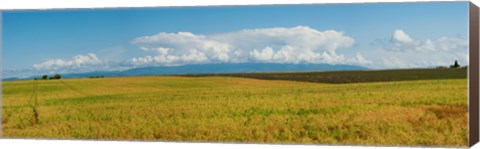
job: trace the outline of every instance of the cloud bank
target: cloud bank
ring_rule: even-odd
[[[33,70],[39,72],[41,72],[45,74],[60,73],[66,72],[70,73],[71,72],[86,72],[100,70],[108,66],[93,53],[88,53],[84,55],[77,55],[73,57],[70,59],[50,59],[38,64],[33,64]]]
[[[382,58],[375,61],[377,68],[401,68],[424,67],[449,66],[457,59],[462,65],[468,65],[468,47],[469,43],[467,37],[460,36],[456,37],[442,37],[435,39],[429,39],[421,40],[412,38],[411,36],[401,29],[396,29],[389,40],[384,40],[379,43],[381,46],[381,50],[376,51],[374,55],[386,57],[388,56],[388,58]]]
[[[386,49],[392,51],[403,52],[410,51],[414,51],[427,53],[440,52],[451,52],[460,51],[468,49],[468,38],[459,36],[460,37],[443,37],[436,39],[427,39],[423,41],[419,40],[414,40],[406,33],[402,30],[398,29],[394,31],[394,32],[390,41],[387,45]]]
[[[68,59],[50,59],[33,65],[32,74],[77,73],[96,71],[123,70],[138,67],[153,66],[169,66],[211,63],[242,63],[246,62],[275,63],[306,63],[347,64],[358,65],[375,69],[398,68],[411,68],[445,66],[451,65],[455,59],[462,65],[468,64],[468,38],[462,36],[454,37],[442,37],[434,39],[416,39],[401,29],[394,30],[390,36],[374,43],[369,49],[359,49],[353,54],[355,39],[340,31],[330,30],[321,31],[305,26],[298,26],[289,28],[276,28],[248,29],[232,32],[202,35],[188,32],[167,33],[163,32],[149,36],[144,36],[133,39],[129,42],[138,48],[133,50],[148,55],[132,57],[115,62],[100,58],[95,53],[80,54]],[[15,75],[21,72],[26,75],[29,71],[8,71],[6,75]],[[337,52],[343,48],[345,53]]]
[[[343,64],[359,62],[357,57],[347,58],[343,55],[336,52],[338,48],[350,48],[354,44],[355,40],[341,32],[333,30],[320,31],[306,26],[297,26],[290,28],[275,28],[253,29],[247,29],[239,31],[207,35],[199,35],[188,32],[168,33],[161,32],[155,35],[135,38],[130,42],[145,51],[154,51],[156,55],[152,55],[141,57],[135,57],[130,60],[131,64],[135,66],[158,65],[177,65],[205,63],[224,63],[231,62],[235,63],[246,62],[290,63],[316,63]],[[367,62],[364,58],[361,62]]]

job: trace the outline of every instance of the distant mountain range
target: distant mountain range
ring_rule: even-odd
[[[163,66],[151,67],[135,68],[127,70],[121,71],[100,71],[84,73],[79,73],[61,74],[63,78],[87,78],[91,76],[117,77],[122,76],[144,76],[167,75],[195,74],[208,74],[231,73],[244,73],[267,72],[294,72],[317,71],[349,70],[366,70],[369,68],[353,65],[342,65],[320,64],[289,64],[267,63],[222,63],[218,64],[200,64],[177,66]],[[29,80],[35,78],[33,76],[28,78],[6,78],[2,81],[17,80]],[[34,76],[37,77],[41,76]]]

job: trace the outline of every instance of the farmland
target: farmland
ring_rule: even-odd
[[[2,124],[4,137],[21,138],[93,139],[219,142],[278,143],[386,145],[441,146],[467,146],[467,81],[465,70],[463,77],[448,77],[432,79],[406,79],[348,83],[342,81],[338,84],[322,83],[284,79],[210,75],[200,77],[182,76],[151,76],[83,79],[39,80],[36,88],[33,81],[19,81],[3,82],[3,93]],[[462,69],[454,69],[463,73]],[[33,104],[36,96],[37,104]],[[430,75],[437,73],[433,71]]]
[[[199,77],[208,76],[222,76],[239,77],[260,79],[271,80],[279,80],[302,81],[306,82],[329,83],[348,83],[371,82],[403,81],[408,80],[425,80],[448,79],[461,79],[467,77],[467,68],[453,69],[447,69],[443,68],[439,69],[425,68],[419,69],[402,69],[380,70],[356,70],[344,71],[346,70],[338,71],[312,72],[284,72],[280,73],[276,72],[270,73],[235,73],[213,74],[196,74],[180,75],[183,76]]]

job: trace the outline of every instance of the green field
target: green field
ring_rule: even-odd
[[[418,80],[360,83],[332,84],[279,80],[262,80],[258,79],[220,76],[191,77],[172,76],[153,76],[149,77],[132,77],[50,80],[38,80],[36,90],[33,81],[19,81],[3,82],[3,93],[2,124],[4,137],[21,138],[95,139],[218,142],[279,143],[324,144],[337,144],[437,146],[467,146],[467,78],[449,78],[430,80]],[[38,102],[35,106],[35,96]]]

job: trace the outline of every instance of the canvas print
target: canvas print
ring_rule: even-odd
[[[224,6],[41,10],[14,10],[2,12],[3,47],[2,56],[2,137],[12,138],[74,139],[194,142],[342,145],[434,146],[466,147],[468,143],[468,114],[469,6],[468,2],[417,2],[407,3],[320,4],[296,5]]]

